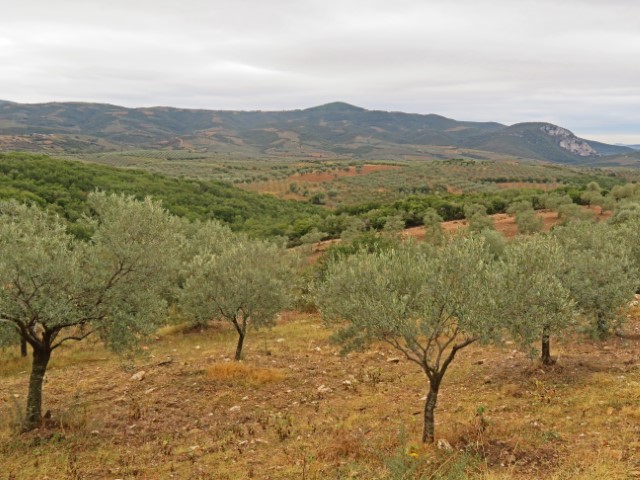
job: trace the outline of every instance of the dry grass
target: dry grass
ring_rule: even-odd
[[[554,368],[543,368],[507,344],[503,348],[474,346],[460,352],[443,381],[437,412],[436,438],[448,440],[454,452],[419,446],[421,415],[427,384],[423,373],[409,363],[387,361],[397,353],[380,344],[367,352],[341,357],[315,316],[288,312],[274,329],[250,333],[243,363],[228,361],[234,350],[235,334],[227,329],[211,329],[200,332],[165,332],[146,345],[145,355],[133,365],[104,351],[98,344],[75,345],[56,352],[44,388],[44,408],[51,411],[51,419],[41,430],[23,435],[12,432],[10,420],[23,406],[28,378],[25,363],[12,352],[3,352],[0,367],[0,478],[23,479],[334,479],[462,478],[495,479],[640,479],[640,347],[634,336],[640,332],[639,311],[635,310],[627,329],[630,338],[614,337],[598,345],[572,338],[553,345],[559,362]],[[131,381],[131,374],[144,369],[143,381]]]
[[[281,370],[269,368],[252,367],[240,362],[223,362],[214,364],[206,368],[206,377],[211,380],[227,382],[232,381],[246,382],[250,384],[257,385],[281,381],[285,378],[285,374]]]

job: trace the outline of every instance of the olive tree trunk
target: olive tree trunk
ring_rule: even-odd
[[[239,335],[235,354],[234,358],[235,362],[241,360],[243,345],[245,337],[245,332],[243,331],[239,331],[238,334]]]
[[[431,381],[429,390],[424,408],[424,425],[422,439],[422,443],[433,443],[435,440],[435,411],[440,384],[440,380],[435,381]]]
[[[602,312],[597,312],[596,334],[599,339],[604,339],[608,335],[609,331],[609,324],[605,316]]]
[[[25,426],[25,430],[31,430],[39,426],[41,421],[42,401],[42,387],[44,378],[51,354],[50,349],[33,347],[33,354],[32,368],[30,376]]]
[[[20,345],[21,358],[22,357],[27,357],[28,355],[28,346],[27,341],[23,338],[21,338]]]
[[[555,359],[551,358],[550,343],[550,335],[549,330],[546,326],[543,330],[541,344],[541,360],[544,365],[551,365],[555,363]]]

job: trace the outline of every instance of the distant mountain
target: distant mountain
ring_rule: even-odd
[[[622,144],[618,143],[617,146],[625,146],[632,149],[636,150],[640,150],[640,144]]]
[[[424,150],[430,146],[447,146],[484,151],[518,157],[571,164],[591,163],[605,155],[621,155],[634,151],[628,147],[616,146],[580,139],[564,128],[544,123],[524,123],[508,126],[493,122],[472,122],[458,121],[434,114],[425,115],[383,111],[373,111],[339,102],[301,110],[269,112],[259,111],[218,111],[160,107],[131,109],[107,104],[73,103],[22,104],[0,100],[0,150],[21,150],[80,153],[135,149],[186,149],[205,152],[236,153],[251,156],[309,156],[363,158],[387,158],[428,155]]]

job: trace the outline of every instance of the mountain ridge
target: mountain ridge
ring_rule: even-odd
[[[72,152],[96,152],[132,149],[185,149],[195,151],[240,154],[250,156],[283,156],[342,157],[367,159],[424,156],[424,149],[430,146],[449,147],[491,152],[520,158],[575,165],[606,161],[606,155],[624,155],[634,152],[630,147],[611,145],[579,138],[566,128],[543,122],[526,122],[509,125],[493,122],[459,121],[436,114],[421,114],[367,109],[344,102],[333,102],[303,109],[276,111],[256,111],[188,109],[165,106],[130,108],[111,104],[76,102],[55,102],[28,104],[0,100],[0,150],[18,150]]]

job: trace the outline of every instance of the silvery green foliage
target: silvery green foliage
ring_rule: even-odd
[[[563,246],[565,261],[561,276],[563,283],[570,291],[580,312],[588,318],[595,331],[601,335],[606,333],[615,321],[619,324],[624,318],[623,309],[632,300],[638,284],[638,275],[637,268],[632,261],[630,245],[626,243],[615,228],[604,222],[594,224],[581,222],[575,222],[557,229],[553,232]]]
[[[507,210],[507,213],[514,215],[516,224],[518,228],[519,233],[524,234],[532,234],[541,231],[543,227],[543,219],[536,214],[531,203],[532,202],[522,200],[511,204]]]
[[[503,234],[495,230],[488,230],[484,229],[480,234],[484,240],[484,244],[485,250],[489,253],[492,258],[497,259],[501,257],[507,245],[507,241]]]
[[[342,241],[347,243],[351,242],[362,233],[366,229],[366,225],[364,221],[357,217],[350,217],[347,221],[346,228],[342,232],[340,237]]]
[[[359,253],[329,264],[325,282],[317,287],[318,304],[324,318],[338,327],[335,338],[343,344],[345,351],[362,348],[373,341],[384,340],[403,352],[408,359],[418,364],[429,375],[437,373],[451,348],[478,339],[486,339],[496,334],[492,320],[488,265],[492,262],[481,238],[457,237],[441,248],[426,248],[407,242],[392,250],[373,253]]]
[[[628,183],[624,185],[617,185],[613,187],[609,195],[617,201],[625,199],[631,199],[639,196],[639,189],[638,184]]]
[[[405,222],[401,215],[390,215],[385,218],[383,233],[390,236],[395,236],[399,234],[405,227]]]
[[[436,210],[432,208],[426,209],[423,217],[423,221],[425,232],[425,241],[433,245],[441,245],[447,240],[442,227],[443,218],[438,214]]]
[[[89,202],[95,214],[93,222],[94,234],[89,242],[79,241],[67,233],[61,219],[33,207],[11,203],[1,204],[0,213],[0,319],[36,347],[52,350],[68,340],[79,340],[93,333],[99,334],[113,349],[120,350],[134,344],[140,334],[149,332],[164,314],[165,306],[160,294],[172,265],[168,257],[177,244],[172,219],[159,205],[149,200],[138,202],[129,197],[98,194],[90,195]]]
[[[558,207],[558,218],[560,218],[562,224],[566,224],[574,222],[585,222],[589,221],[593,222],[597,221],[595,212],[592,210],[584,208],[576,204],[565,204]]]
[[[487,211],[485,206],[480,204],[469,204],[464,206],[464,212],[468,225],[468,231],[476,233],[486,230],[494,230],[495,228],[492,218],[487,215]]]
[[[630,202],[624,202],[611,218],[609,223],[613,226],[618,236],[618,243],[623,245],[628,249],[630,258],[633,263],[636,279],[636,292],[640,291],[640,203]]]
[[[547,195],[543,197],[542,202],[545,208],[553,210],[557,210],[560,206],[574,203],[569,195],[556,193],[555,192]]]
[[[211,320],[218,319],[230,322],[242,337],[249,327],[257,328],[272,325],[278,313],[289,305],[291,290],[295,283],[294,258],[280,246],[267,241],[251,240],[242,236],[237,236],[234,241],[218,252],[204,252],[197,255],[189,262],[186,269],[188,273],[180,299],[182,308],[195,324],[204,324]]]
[[[521,237],[508,244],[503,254],[497,273],[498,280],[495,284],[496,312],[502,324],[523,346],[528,347],[539,341],[545,331],[551,334],[556,334],[570,326],[574,320],[574,304],[570,292],[561,279],[561,275],[565,267],[564,255],[560,244],[557,239],[545,234],[539,234],[528,237]]]
[[[533,211],[533,207],[531,202],[527,200],[522,200],[511,203],[507,209],[507,214],[515,215],[521,212],[529,211]]]
[[[320,232],[317,228],[313,228],[313,229],[301,237],[300,240],[303,244],[308,244],[312,245],[321,241],[322,239],[327,237],[329,235],[325,232]]]
[[[172,292],[172,298],[177,300],[180,295],[180,288],[183,287],[187,278],[191,273],[189,267],[189,263],[196,255],[217,255],[223,252],[236,241],[237,235],[230,230],[230,228],[214,220],[189,222],[188,220],[180,219],[180,229],[184,238],[184,243],[175,253],[173,257],[179,264],[177,281],[172,282],[175,288]]]
[[[622,201],[616,204],[613,209],[613,214],[608,223],[619,225],[617,224],[625,224],[640,223],[640,202],[625,200],[627,201]]]

